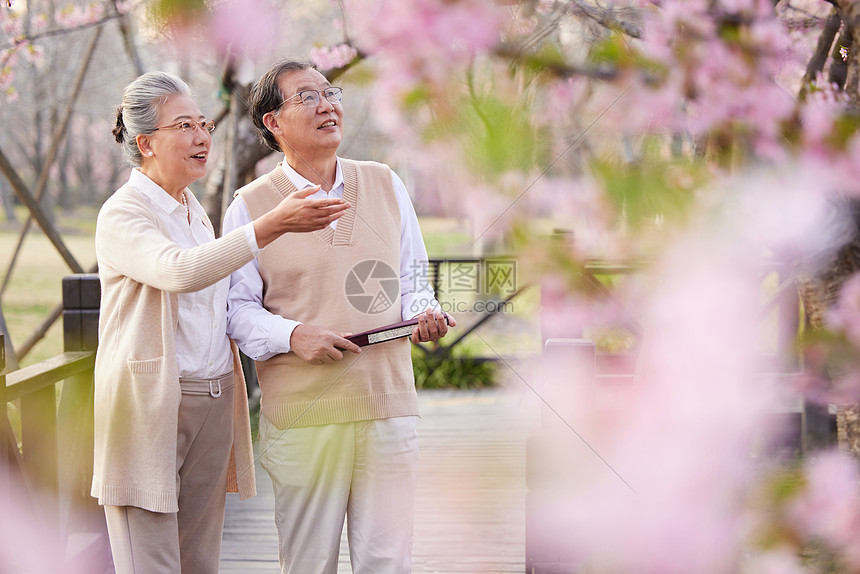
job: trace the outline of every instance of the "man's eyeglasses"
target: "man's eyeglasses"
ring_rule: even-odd
[[[325,98],[330,104],[339,104],[342,99],[342,88],[338,87],[330,87],[321,91],[315,90],[308,90],[302,91],[288,98],[281,102],[278,107],[295,98],[299,98],[301,103],[306,107],[311,108],[316,108],[319,104],[321,100],[321,96]]]
[[[214,131],[216,126],[214,120],[203,120],[198,122],[188,121],[182,121],[172,125],[155,128],[153,131],[164,130],[180,130],[183,132],[194,132],[199,128],[205,130],[210,133]]]

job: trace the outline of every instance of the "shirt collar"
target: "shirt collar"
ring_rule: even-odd
[[[287,161],[285,156],[281,164],[284,172],[296,188],[299,190],[315,185],[292,168]],[[343,184],[343,178],[341,164],[339,157],[336,157],[336,171],[335,180],[330,191],[335,190]]]
[[[159,208],[166,213],[172,213],[178,209],[185,213],[185,206],[178,202],[157,184],[141,172],[138,168],[134,168],[130,175],[129,182],[145,196],[155,206]],[[191,193],[186,189],[186,197],[190,207],[196,201]]]

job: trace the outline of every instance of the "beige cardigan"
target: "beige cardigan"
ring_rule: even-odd
[[[99,344],[95,365],[95,427],[94,474],[91,493],[102,505],[135,506],[156,512],[178,512],[176,485],[176,452],[178,411],[181,395],[175,351],[175,333],[178,320],[178,292],[192,292],[211,285],[254,258],[242,228],[213,241],[191,249],[181,249],[169,239],[146,198],[128,182],[106,201],[98,215],[95,241],[102,293],[99,324]],[[233,345],[235,382],[234,433],[229,482],[242,499],[256,495],[246,389],[235,345]]]

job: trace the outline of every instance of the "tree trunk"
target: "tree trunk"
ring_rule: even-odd
[[[823,329],[826,325],[826,313],[837,301],[842,287],[849,278],[860,270],[860,233],[858,229],[860,202],[851,200],[845,204],[852,213],[853,224],[851,231],[850,238],[833,253],[813,269],[797,271],[795,275],[799,294],[803,303],[810,326],[814,329]],[[860,459],[860,404],[837,406],[837,434],[840,448]]]
[[[2,204],[3,213],[5,214],[5,221],[9,223],[17,223],[17,218],[14,211],[14,203],[12,199],[13,194],[8,191],[4,178],[0,177],[0,204]]]
[[[221,120],[231,126],[228,139],[229,150],[221,156],[214,169],[207,179],[202,204],[210,218],[216,231],[216,236],[220,236],[220,230],[224,212],[232,199],[233,193],[254,178],[257,163],[274,152],[260,142],[256,129],[248,117],[248,111],[242,102],[246,102],[250,91],[250,86],[239,86],[232,89],[231,111]],[[242,104],[240,109],[236,109],[238,104]]]
[[[837,302],[840,291],[845,281],[860,270],[860,200],[846,200],[845,208],[853,224],[845,242],[830,256],[811,269],[799,270],[796,275],[798,291],[805,308],[812,329],[825,328],[825,319],[828,309]],[[842,20],[843,28],[838,40],[830,49],[831,59],[828,79],[845,91],[854,110],[860,110],[860,98],[858,94],[858,81],[860,77],[860,60],[855,53],[854,47],[860,46],[860,3],[855,0],[832,0],[836,15]],[[837,431],[840,448],[860,459],[860,404],[837,406]],[[820,54],[828,42],[827,35],[834,34],[835,16],[831,15],[816,53]],[[840,45],[850,50],[847,61],[843,60],[839,52]]]

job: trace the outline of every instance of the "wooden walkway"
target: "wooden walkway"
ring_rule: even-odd
[[[418,423],[421,457],[416,509],[413,560],[413,574],[443,573],[448,574],[524,573],[525,569],[525,445],[534,411],[526,397],[519,397],[494,389],[481,391],[423,391],[419,394],[422,417]],[[258,496],[242,503],[233,494],[228,497],[221,562],[221,574],[278,573],[277,536],[273,521],[273,496],[267,474],[257,465]],[[349,574],[351,570],[344,535],[338,574]]]

